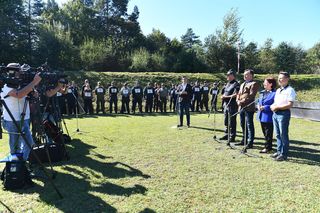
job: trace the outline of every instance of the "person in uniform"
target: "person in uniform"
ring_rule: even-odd
[[[83,95],[84,105],[84,110],[86,114],[93,114],[93,106],[92,102],[93,98],[93,93],[91,87],[89,83],[87,83],[83,88],[83,93],[82,91]]]
[[[238,107],[236,100],[237,95],[240,89],[240,85],[239,84],[236,80],[235,73],[232,69],[227,72],[227,81],[228,81],[223,90],[223,95],[222,93],[221,98],[223,103],[224,119],[225,130],[225,134],[224,136],[219,139],[221,140],[228,140],[228,128],[229,114],[233,115],[238,112],[237,111]],[[236,115],[231,117],[230,118],[230,125],[229,129],[230,133],[230,138],[229,142],[233,142],[235,141],[236,133]]]
[[[102,86],[100,81],[96,83],[98,84],[97,85],[94,91],[95,91],[96,99],[96,113],[98,114],[100,110],[101,110],[104,115],[105,113],[105,95],[106,91],[104,87]]]
[[[190,112],[189,114],[191,100],[193,95],[192,87],[189,83],[188,85],[188,81],[187,77],[182,76],[182,84],[178,86],[177,91],[178,92],[176,92],[179,97],[178,96],[179,106],[179,112],[180,124],[177,126],[179,127],[183,126],[183,115],[186,114],[187,124],[188,127],[190,127]]]
[[[122,103],[120,113],[124,113],[126,111],[129,115],[130,113],[129,104],[130,100],[130,96],[131,92],[129,86],[128,88],[128,83],[124,83],[123,87],[121,88],[120,93],[122,99],[121,100]]]
[[[211,109],[215,109],[213,110],[217,111],[217,102],[219,91],[218,84],[219,83],[215,82],[214,81],[213,86],[210,90],[211,100]]]
[[[134,87],[132,89],[133,104],[132,105],[132,112],[135,113],[136,106],[138,103],[139,112],[142,113],[142,105],[143,93],[143,89],[140,85],[138,81],[136,81],[136,83]]]
[[[67,99],[68,111],[69,115],[73,114],[77,114],[78,113],[77,109],[78,111],[78,90],[77,86],[76,86],[74,81],[70,81],[68,86],[67,89],[67,93],[66,95]]]
[[[170,103],[169,105],[170,111],[175,112],[177,98],[176,97],[176,85],[174,84],[173,83],[169,91],[169,99]]]
[[[278,78],[278,82],[280,86],[276,91],[274,102],[270,107],[273,112],[274,112],[273,117],[273,124],[275,129],[277,142],[277,152],[271,156],[277,161],[283,161],[287,160],[289,149],[289,126],[291,114],[290,110],[294,102],[296,97],[296,93],[294,89],[289,85],[290,76],[288,72],[280,71]]]
[[[154,85],[154,92],[155,90],[154,99],[154,107],[153,111],[156,112],[158,112],[160,108],[160,98],[159,96],[160,84],[156,83]]]
[[[144,89],[144,97],[146,101],[145,106],[145,112],[150,113],[152,112],[153,104],[153,102],[155,91],[150,82],[149,82],[147,86]]]
[[[161,83],[161,86],[159,90],[158,90],[160,102],[160,110],[161,112],[165,112],[166,114],[167,110],[167,102],[168,96],[169,92],[168,94],[168,89],[165,87],[163,83]]]
[[[240,111],[240,120],[243,134],[241,142],[236,145],[242,145],[246,144],[246,148],[251,149],[253,146],[255,134],[255,130],[254,127],[253,118],[255,110],[255,98],[257,93],[259,89],[259,84],[253,80],[254,76],[254,71],[251,69],[246,69],[244,72],[244,82],[240,85],[240,90],[237,97],[238,110]]]
[[[109,112],[112,113],[113,107],[112,107],[114,104],[114,110],[116,114],[118,110],[117,106],[118,98],[118,96],[117,98],[118,92],[119,92],[117,87],[114,84],[114,82],[111,82],[111,86],[108,88],[109,96]]]
[[[209,91],[210,89],[206,81],[205,81],[203,86],[201,88],[201,95],[202,95],[200,107],[202,112],[203,108],[204,106],[205,108],[207,113],[208,111],[209,113],[208,101],[209,103]]]
[[[196,81],[194,86],[193,89],[193,96],[191,109],[193,113],[195,110],[196,112],[200,112],[199,110],[201,99],[201,89],[198,81]]]

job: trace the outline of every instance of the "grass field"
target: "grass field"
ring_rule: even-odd
[[[115,116],[85,117],[79,120],[79,133],[75,132],[77,128],[75,119],[66,119],[67,126],[73,141],[67,146],[71,156],[71,160],[55,164],[54,168],[57,172],[57,176],[54,182],[65,198],[60,200],[48,181],[41,179],[35,180],[36,186],[29,189],[12,192],[0,190],[0,200],[8,206],[14,212],[56,212],[320,212],[320,186],[319,181],[320,149],[319,134],[320,123],[297,119],[292,119],[290,128],[291,144],[289,160],[285,162],[276,162],[266,155],[258,154],[263,144],[261,129],[256,121],[256,143],[254,149],[248,151],[261,157],[255,158],[240,154],[240,150],[234,150],[212,140],[213,116],[208,118],[207,114],[192,115],[191,120],[192,128],[173,129],[177,122],[176,114],[163,115],[159,114],[146,115],[142,114],[134,116],[120,115]],[[216,119],[217,129],[216,133],[218,137],[222,136],[222,114],[217,114]],[[7,154],[7,138],[5,134],[1,144],[1,157]],[[0,204],[0,211],[6,211],[5,207]]]
[[[98,80],[100,81],[106,86],[112,82],[110,81],[115,81],[120,88],[124,82],[129,82],[129,86],[133,86],[135,81],[138,80],[140,81],[142,86],[146,86],[148,82],[162,82],[169,86],[173,83],[179,83],[182,75],[188,76],[189,80],[193,82],[197,80],[201,82],[206,81],[212,83],[215,81],[221,81],[222,84],[226,82],[226,77],[224,73],[217,73],[213,74],[205,73],[177,73],[155,72],[139,72],[135,73],[123,72],[67,72],[70,80],[74,80],[79,84],[77,85],[82,85],[86,78],[90,80],[91,84],[95,86]],[[292,82],[290,83],[297,92],[297,100],[301,101],[312,102],[320,101],[319,95],[320,93],[320,75],[292,75]],[[262,91],[262,83],[264,79],[267,75],[256,75],[256,79],[260,84]],[[242,81],[243,79],[242,75],[238,75],[238,80]],[[277,77],[276,73],[274,76]]]

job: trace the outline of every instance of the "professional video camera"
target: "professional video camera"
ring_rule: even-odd
[[[12,67],[0,66],[0,80],[1,84],[6,84],[10,87],[15,88],[23,87],[29,84],[37,73],[40,72],[40,76],[42,79],[41,84],[43,85],[50,86],[54,86],[59,82],[64,84],[68,84],[68,82],[66,78],[68,76],[59,71],[51,71],[47,65],[45,64],[37,68],[33,68],[26,64],[24,64],[20,67]]]

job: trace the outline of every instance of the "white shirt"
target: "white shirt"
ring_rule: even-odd
[[[274,105],[278,106],[283,105],[285,105],[289,103],[290,102],[294,102],[296,97],[296,93],[292,87],[290,86],[288,86],[284,88],[278,88],[276,91],[274,102]]]
[[[1,98],[4,100],[13,116],[16,121],[20,121],[21,119],[21,114],[23,111],[23,109],[26,97],[24,97],[20,99],[10,96],[3,98],[14,88],[11,88],[6,85],[4,85],[4,86],[1,93]],[[3,108],[3,114],[4,120],[8,121],[12,121],[11,116],[10,118],[9,114],[5,108],[4,106]],[[27,100],[26,110],[24,119],[30,119],[30,112],[29,103]]]

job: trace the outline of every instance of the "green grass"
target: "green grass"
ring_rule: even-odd
[[[177,122],[176,114],[163,115],[159,114],[128,116],[124,115],[80,118],[79,123],[80,133],[76,133],[76,119],[66,119],[67,126],[73,139],[72,143],[67,146],[72,159],[54,165],[54,169],[58,172],[54,182],[65,198],[60,200],[48,181],[42,179],[36,180],[36,186],[30,189],[13,192],[0,190],[0,200],[16,212],[141,212],[320,212],[320,193],[319,176],[320,154],[319,132],[320,123],[297,119],[292,119],[290,129],[291,145],[289,162],[274,162],[269,156],[258,154],[263,142],[260,126],[256,121],[256,144],[254,149],[248,152],[261,156],[261,158],[253,158],[240,154],[240,150],[233,150],[212,140],[213,115],[209,119],[206,114],[192,115],[191,120],[192,128],[184,128],[180,130],[173,128]],[[216,117],[218,130],[215,132],[218,137],[222,136],[222,115],[218,113]],[[7,139],[6,134],[1,144],[1,157],[7,154]],[[0,204],[0,211],[5,211],[4,207]]]
[[[90,80],[91,84],[96,85],[96,81],[100,81],[106,86],[112,82],[110,81],[115,81],[119,87],[125,82],[129,82],[132,87],[137,79],[140,81],[142,86],[146,86],[148,82],[164,82],[168,87],[173,83],[179,83],[182,75],[186,76],[193,82],[197,80],[201,81],[206,81],[212,83],[215,81],[221,81],[222,83],[226,82],[225,74],[221,73],[212,74],[206,73],[177,73],[155,72],[139,72],[135,73],[131,72],[77,72],[67,72],[69,79],[75,80],[79,85],[83,85],[84,79],[88,78]],[[320,75],[292,75],[292,82],[290,83],[297,92],[297,100],[302,101],[313,102],[320,101],[319,95],[320,91]],[[267,75],[256,75],[256,80],[261,84],[261,91],[263,88],[262,83],[264,79]],[[240,74],[237,80],[242,80],[243,78]],[[276,75],[273,76],[277,77]]]

